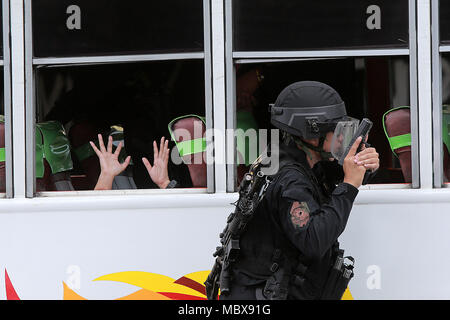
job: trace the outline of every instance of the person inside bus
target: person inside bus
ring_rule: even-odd
[[[188,168],[192,187],[199,188],[204,188],[207,186],[206,163],[206,125],[205,118],[201,116],[191,114],[177,117],[168,124],[169,133],[175,145],[181,160]],[[113,180],[126,169],[132,159],[129,155],[122,161],[120,161],[120,155],[123,145],[121,141],[115,150],[113,150],[113,138],[109,135],[107,148],[105,148],[101,134],[98,134],[98,147],[94,142],[90,141],[90,145],[99,158],[101,171],[95,190],[110,190],[113,184]],[[168,164],[170,150],[168,146],[169,141],[162,137],[158,148],[156,141],[153,141],[153,167],[147,157],[142,157],[142,161],[151,180],[161,189],[179,187],[177,180],[170,180]]]
[[[243,65],[236,65],[236,129],[241,129],[244,133],[250,130],[258,130],[259,126],[254,115],[255,108],[258,104],[257,94],[256,93],[264,79],[262,72],[262,66],[258,65],[252,66],[249,68]],[[239,183],[247,172],[251,163],[256,159],[251,157],[250,158],[249,143],[247,137],[238,135],[236,140],[237,156],[237,182]]]
[[[94,190],[111,190],[114,178],[126,169],[130,162],[132,156],[128,156],[121,164],[119,160],[119,155],[122,148],[122,142],[120,142],[114,152],[113,149],[113,140],[112,136],[108,136],[108,142],[106,148],[101,134],[98,134],[99,148],[91,141],[90,142],[91,147],[98,156],[101,169],[101,172]],[[153,142],[154,159],[153,166],[146,157],[142,157],[142,162],[146,168],[150,179],[161,189],[172,188],[168,173],[168,164],[169,154],[168,141],[163,136],[160,141],[159,150],[156,141]]]
[[[49,111],[43,115],[45,120],[56,120],[66,126],[73,146],[84,150],[91,149],[89,141],[95,142],[98,149],[97,133],[102,133],[105,141],[111,126],[120,124],[123,129],[124,142],[122,146],[131,158],[127,171],[131,174],[136,188],[143,189],[159,188],[148,176],[148,170],[141,158],[147,158],[150,163],[154,163],[152,148],[154,140],[158,141],[162,136],[167,136],[167,123],[179,115],[181,110],[199,114],[204,108],[204,86],[202,81],[204,74],[198,63],[181,61],[175,62],[116,65],[67,69],[73,76],[73,87],[59,97]],[[95,155],[89,159],[76,159],[76,170],[82,177],[78,184],[81,190],[92,190],[95,186],[101,170]],[[168,162],[168,170],[178,183],[178,187],[189,188],[193,186],[187,165],[183,163],[176,165],[172,162]],[[172,148],[174,143],[169,140],[168,147]],[[41,75],[46,76],[47,69]]]

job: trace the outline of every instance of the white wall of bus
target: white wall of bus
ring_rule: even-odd
[[[63,298],[63,282],[70,285],[71,265],[79,269],[80,285],[74,289],[77,294],[89,299],[115,299],[135,292],[141,288],[123,283],[111,281],[92,281],[99,277],[117,272],[134,271],[154,273],[176,279],[194,272],[210,270],[213,262],[212,252],[219,242],[218,233],[222,231],[226,217],[232,208],[231,203],[237,198],[232,194],[221,193],[212,196],[202,195],[178,195],[176,203],[169,194],[154,198],[145,195],[139,196],[87,197],[81,203],[73,196],[69,202],[63,198],[54,198],[49,202],[42,197],[31,200],[17,199],[19,206],[7,200],[0,216],[0,269],[3,275],[6,269],[16,291],[21,299],[54,299],[59,300]],[[450,237],[448,230],[450,205],[446,190],[435,190],[392,190],[391,196],[386,197],[386,190],[361,191],[349,219],[347,227],[339,240],[346,253],[356,258],[355,275],[349,286],[353,299],[450,299],[450,280],[448,273],[450,266],[450,256],[441,253],[450,250]],[[0,282],[0,299],[6,298],[5,280]],[[130,204],[128,198],[134,198],[135,204]],[[426,203],[421,197],[426,192]]]

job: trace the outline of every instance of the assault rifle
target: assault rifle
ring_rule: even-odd
[[[235,204],[235,210],[227,217],[227,224],[220,236],[221,246],[217,247],[213,255],[216,259],[213,267],[205,283],[208,301],[217,299],[219,287],[222,295],[229,295],[231,278],[231,264],[236,261],[240,251],[239,240],[246,227],[247,223],[251,220],[258,204],[261,200],[265,191],[270,183],[270,177],[265,175],[261,169],[261,156],[252,165],[249,171],[244,177],[239,187],[239,198]]]

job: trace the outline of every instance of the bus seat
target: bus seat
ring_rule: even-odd
[[[73,168],[70,145],[69,141],[65,133],[64,127],[58,121],[49,121],[36,124],[36,191],[74,191],[70,176],[70,172]]]
[[[450,182],[450,126],[450,105],[443,105],[442,130],[442,138],[444,146],[443,151],[443,169],[445,177],[444,178],[444,182]]]
[[[411,141],[410,118],[410,107],[400,107],[389,110],[383,115],[383,124],[385,132],[393,152],[399,159],[405,182],[409,183],[412,181],[411,158]],[[444,104],[443,108],[444,112],[443,117],[443,164],[444,182],[450,182],[450,157],[449,153],[450,143],[448,127],[450,126],[450,110]],[[446,110],[449,110],[448,112],[449,116],[446,116]]]
[[[97,141],[98,128],[89,122],[84,121],[76,123],[70,128],[69,135],[69,139],[73,149],[73,153],[80,165],[85,175],[84,182],[80,188],[82,190],[93,190],[96,184],[101,171],[99,161],[97,156],[88,141]]]
[[[137,189],[136,185],[133,178],[133,171],[132,169],[133,163],[130,159],[130,163],[124,171],[114,178],[112,188],[114,190]],[[111,126],[111,130],[109,133],[113,139],[113,153],[121,141],[123,147],[121,150],[118,158],[121,164],[124,162],[128,155],[127,155],[125,147],[124,132],[123,127],[118,125]]]
[[[6,191],[6,171],[5,160],[6,162],[5,155],[5,125],[3,116],[1,116],[0,119],[0,193],[5,193]]]
[[[443,153],[443,168],[444,174],[443,181],[446,182],[450,182],[450,157],[449,152],[447,148],[444,148]]]
[[[411,160],[411,138],[410,115],[410,107],[399,107],[387,111],[383,116],[383,125],[387,139],[388,139],[392,152],[398,157],[402,171],[403,176],[406,183],[411,183],[412,179]]]
[[[251,164],[256,160],[260,153],[259,146],[259,136],[258,125],[254,116],[250,111],[242,110],[238,110],[236,113],[236,143],[237,185],[239,187],[240,182],[248,171]],[[256,141],[250,138],[252,135],[253,131],[255,134]]]
[[[179,153],[185,164],[187,165],[192,182],[194,188],[205,188],[207,185],[207,174],[205,158],[206,142],[205,135],[206,127],[204,118],[196,115],[187,115],[175,119],[170,122],[168,127],[172,139],[175,143]]]
[[[74,148],[74,153],[82,168],[86,176],[86,182],[82,189],[90,190],[94,189],[101,171],[99,161],[97,156],[88,141],[93,141],[98,146],[98,132],[101,131],[92,124],[88,122],[80,122],[71,127],[69,134],[69,138],[71,141]],[[131,167],[132,163],[130,163],[126,170],[114,178],[112,190],[137,189],[132,176],[132,171]],[[124,147],[123,129],[119,126],[111,126],[111,131],[107,134],[113,136],[113,152],[118,145],[120,141]],[[127,156],[124,148],[123,147],[119,156],[119,161],[123,162]]]

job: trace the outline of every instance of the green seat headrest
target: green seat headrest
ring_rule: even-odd
[[[36,126],[36,177],[41,179],[44,175],[44,168],[43,159],[45,158],[49,163],[52,173],[54,174],[65,171],[72,170],[73,166],[70,149],[70,143],[67,137],[63,125],[56,121],[47,121],[49,122],[37,123]]]

